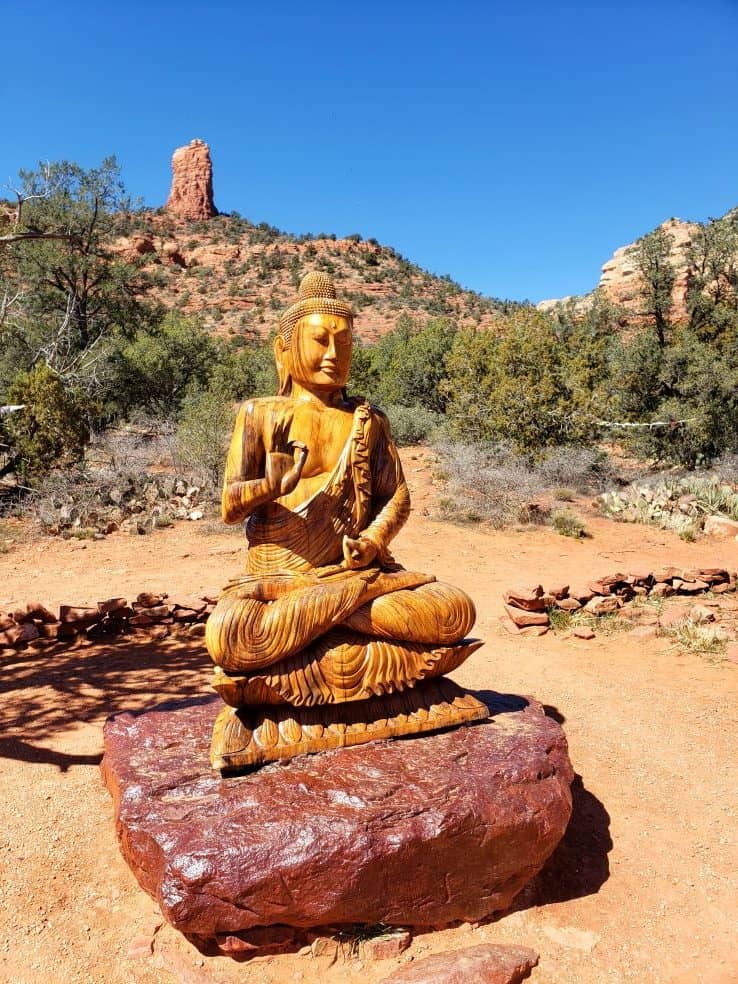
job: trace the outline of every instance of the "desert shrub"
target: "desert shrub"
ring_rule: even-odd
[[[548,520],[547,507],[539,501],[544,493],[553,497],[558,493],[570,493],[574,499],[574,490],[559,487],[559,479],[564,476],[577,483],[579,489],[590,491],[603,488],[612,472],[611,466],[595,452],[583,452],[570,448],[554,448],[540,460],[528,455],[519,455],[509,443],[503,442],[474,445],[440,440],[436,435],[434,445],[439,457],[439,475],[446,487],[442,502],[442,511],[448,518],[486,521],[499,528],[512,523],[544,522]],[[433,435],[444,434],[442,428]]]
[[[370,350],[370,374],[367,379],[370,388],[367,394],[381,405],[400,405],[408,407],[420,407],[434,413],[441,413],[445,411],[448,398],[443,387],[446,379],[445,361],[456,337],[456,327],[450,322],[439,319],[431,320],[421,327],[408,317],[403,316],[398,319],[396,328],[382,337]]]
[[[383,408],[389,419],[393,437],[396,443],[401,446],[421,443],[431,438],[442,420],[442,416],[420,407],[409,408],[401,405],[390,405]]]
[[[530,502],[544,490],[539,476],[527,461],[515,455],[507,445],[478,446],[463,444],[446,444],[439,447],[440,476],[445,482],[445,493],[439,502],[442,516],[459,521],[486,521],[496,528],[520,522],[527,522],[531,515]]]
[[[153,327],[139,330],[129,342],[123,341],[111,355],[112,379],[110,389],[114,404],[124,415],[136,408],[144,408],[162,416],[177,415],[188,391],[194,387],[205,388],[216,357],[216,344],[212,337],[198,324],[176,313],[169,313]]]
[[[698,654],[719,654],[724,652],[727,639],[725,631],[722,627],[705,624],[687,618],[675,625],[662,630],[663,634],[671,638],[676,646],[683,650]]]
[[[185,399],[177,430],[177,448],[180,471],[185,469],[212,490],[218,490],[222,483],[225,460],[235,412],[235,406],[228,393],[216,388],[210,388],[202,391],[192,391]]]
[[[542,448],[559,445],[590,443],[597,431],[597,386],[606,373],[602,339],[581,333],[576,339],[559,337],[554,319],[542,312],[529,308],[514,311],[500,321],[499,333],[469,329],[458,332],[446,360],[447,377],[442,388],[448,397],[447,411],[456,437],[480,441],[508,440],[522,453],[539,453]]]
[[[25,409],[10,416],[5,423],[5,430],[21,475],[26,482],[36,482],[53,468],[72,464],[82,459],[89,436],[89,417],[94,407],[86,396],[74,388],[65,388],[60,377],[42,362],[29,371],[18,374],[8,390],[8,399],[13,404],[25,404]]]
[[[660,346],[650,330],[643,330],[632,338],[616,344],[611,375],[612,413],[624,421],[643,425],[618,432],[630,450],[639,455],[692,468],[712,462],[722,454],[738,451],[738,360],[733,349],[719,350],[715,345],[702,341],[685,329],[671,332],[669,344]]]
[[[242,401],[248,398],[276,393],[278,385],[271,344],[264,344],[250,346],[241,346],[233,344],[229,346],[220,346],[212,365],[207,388],[221,394],[225,398],[235,401]]]
[[[558,487],[561,491],[572,488],[579,492],[598,490],[607,485],[613,478],[612,464],[605,453],[597,449],[580,447],[565,446],[552,448],[546,451],[541,459],[537,463],[537,470],[547,487]]]
[[[551,517],[551,523],[556,532],[562,535],[577,539],[587,536],[587,531],[585,526],[579,517],[574,514],[571,510],[565,509],[554,511]]]
[[[691,540],[701,531],[706,516],[720,514],[738,521],[738,492],[732,485],[720,481],[716,475],[703,475],[689,474],[665,480],[661,478],[635,483],[619,491],[610,491],[598,496],[599,509],[606,515],[620,521],[653,525],[674,531],[687,540]]]
[[[713,465],[710,472],[716,477],[718,481],[736,486],[738,486],[738,453],[733,453],[729,452],[722,455]]]

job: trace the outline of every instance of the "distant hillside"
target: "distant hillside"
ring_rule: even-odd
[[[219,215],[203,221],[189,220],[161,211],[134,213],[126,221],[127,234],[116,241],[115,251],[140,262],[156,277],[157,285],[152,293],[167,306],[197,317],[204,326],[220,334],[245,334],[264,338],[275,325],[278,312],[294,300],[301,275],[312,269],[326,270],[334,277],[339,291],[355,306],[357,334],[364,340],[371,342],[393,328],[402,313],[416,318],[449,317],[461,325],[492,326],[498,314],[519,304],[492,299],[462,288],[448,277],[432,275],[375,240],[357,236],[340,239],[324,234],[314,237],[296,237],[264,224],[257,226],[236,215]]]

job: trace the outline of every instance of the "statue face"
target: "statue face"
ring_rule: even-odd
[[[293,333],[291,351],[292,379],[309,389],[339,389],[345,386],[349,374],[352,348],[352,327],[349,319],[336,315],[315,313],[304,318],[296,325]]]

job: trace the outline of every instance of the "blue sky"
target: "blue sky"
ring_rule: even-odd
[[[589,290],[610,253],[672,215],[703,221],[738,205],[738,0],[671,0],[458,2],[224,2],[92,2],[1,0],[3,52],[0,86],[4,138],[0,143],[0,184],[41,160],[73,159],[88,167],[115,152],[129,192],[156,206],[167,198],[172,150],[197,136],[209,142],[214,163],[216,205],[294,232],[372,235],[435,273],[448,273],[463,285],[496,296],[536,300]]]

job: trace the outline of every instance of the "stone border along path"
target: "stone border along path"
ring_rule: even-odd
[[[22,609],[0,615],[0,653],[7,649],[43,648],[60,643],[71,644],[79,638],[118,637],[142,631],[153,641],[163,639],[175,632],[193,636],[204,636],[205,624],[218,599],[210,596],[171,599],[166,593],[141,592],[130,606],[126,598],[110,598],[91,607],[60,606],[58,616],[40,601],[30,602]],[[505,629],[515,635],[544,635],[550,628],[549,609],[554,608],[573,613],[580,610],[596,617],[620,611],[626,603],[636,597],[666,598],[673,595],[694,596],[708,591],[718,594],[736,591],[737,573],[721,568],[703,568],[688,570],[667,567],[656,571],[608,575],[580,586],[558,585],[511,588],[504,592],[505,614],[500,620]]]
[[[25,607],[6,614],[0,613],[0,655],[4,650],[39,649],[61,643],[70,645],[80,638],[124,638],[140,632],[153,641],[161,640],[175,632],[189,636],[204,636],[205,622],[215,606],[216,597],[171,598],[165,593],[141,592],[130,606],[125,598],[114,598],[99,602],[93,607],[77,607],[61,604],[58,615],[38,601],[30,602]]]
[[[620,611],[627,602],[637,597],[666,598],[674,595],[693,596],[710,591],[717,594],[736,591],[737,573],[723,568],[705,568],[680,570],[671,566],[650,572],[640,571],[629,574],[616,573],[588,582],[581,586],[552,585],[546,590],[540,585],[507,589],[503,594],[505,613],[500,620],[505,630],[515,635],[543,635],[551,629],[549,610],[553,608],[572,613],[582,611],[594,616],[602,616]],[[593,638],[595,633],[584,629],[581,638]]]

